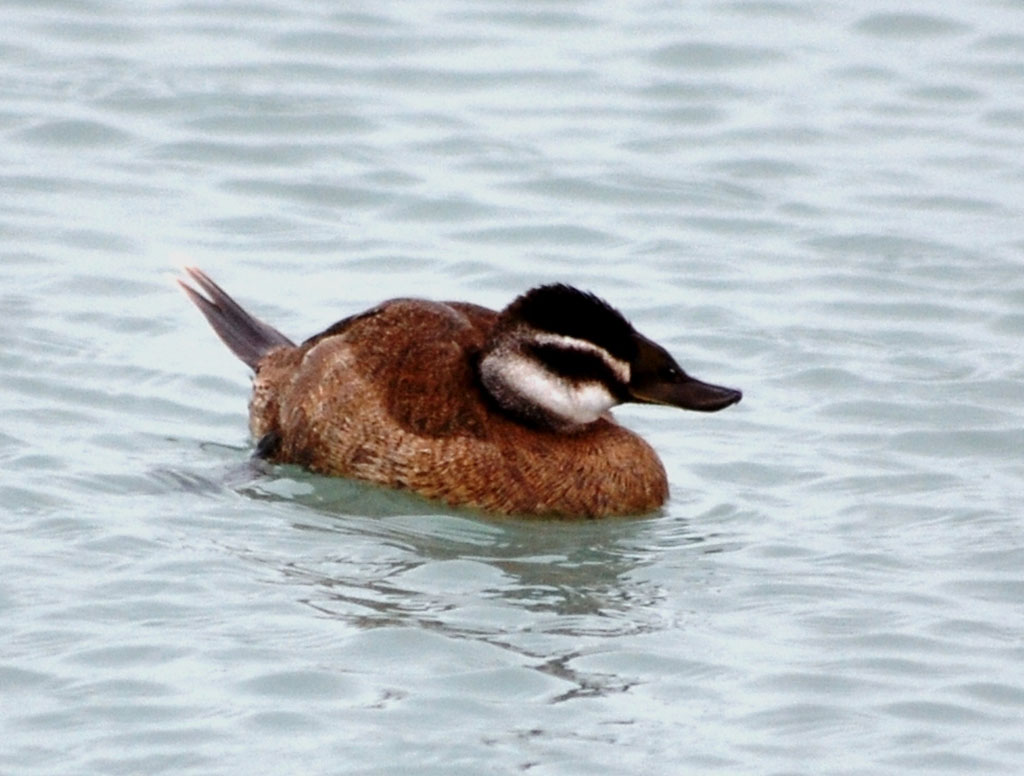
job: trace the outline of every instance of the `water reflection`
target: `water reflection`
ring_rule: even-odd
[[[452,513],[420,499],[354,482],[317,477],[287,468],[287,477],[257,479],[244,488],[248,496],[307,507],[302,520],[292,524],[302,536],[295,558],[268,560],[278,576],[298,588],[297,599],[320,615],[335,618],[360,630],[400,626],[426,630],[456,640],[481,642],[515,654],[516,662],[570,685],[548,698],[553,702],[591,695],[626,691],[635,680],[617,675],[577,670],[572,663],[580,656],[604,650],[611,638],[655,632],[668,626],[662,605],[667,593],[642,572],[662,553],[652,532],[659,518],[616,519],[593,521],[549,521]],[[686,543],[699,545],[703,537],[689,536]]]

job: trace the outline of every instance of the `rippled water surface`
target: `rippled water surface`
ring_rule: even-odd
[[[0,33],[0,467],[0,772],[15,774],[143,773],[736,774],[1020,773],[1024,767],[1024,72],[1024,7],[1018,2],[887,3],[743,2],[674,3],[464,2],[351,4],[286,0],[130,3],[8,0]],[[662,513],[632,520],[543,522],[455,513],[394,493],[251,463],[246,428],[247,375],[168,280],[178,263],[198,263],[259,314],[297,338],[390,295],[420,295],[500,306],[530,284],[567,280],[606,296],[696,375],[745,390],[744,403],[709,417],[646,406],[617,413],[662,453],[674,490]]]

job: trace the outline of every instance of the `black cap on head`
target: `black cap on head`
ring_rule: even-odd
[[[629,363],[636,355],[635,330],[622,314],[597,296],[565,284],[553,284],[533,288],[514,300],[506,309],[503,315],[519,320],[541,331],[591,342],[606,350],[613,357]]]

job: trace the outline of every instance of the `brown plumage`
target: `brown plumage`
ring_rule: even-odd
[[[232,350],[255,370],[249,424],[261,454],[275,462],[299,464],[321,474],[344,476],[408,490],[452,504],[501,513],[591,516],[648,512],[662,505],[669,494],[665,471],[655,451],[637,435],[619,425],[604,411],[591,422],[563,425],[542,414],[530,417],[514,407],[504,408],[480,379],[479,359],[496,349],[491,333],[516,328],[494,311],[468,303],[395,299],[344,320],[298,345],[250,316],[197,268],[185,269],[198,290],[178,281]],[[618,397],[614,400],[655,401],[711,411],[739,400],[739,393],[697,382],[678,370],[688,394],[682,399]],[[651,347],[675,364],[664,350],[615,321],[616,334],[633,333],[645,355]],[[617,348],[635,349],[629,336]],[[624,391],[645,390],[631,384]],[[699,397],[692,384],[705,391]]]

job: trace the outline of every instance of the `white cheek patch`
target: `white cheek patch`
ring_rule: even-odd
[[[594,421],[619,402],[601,382],[585,382],[573,383],[558,377],[533,360],[517,355],[506,358],[501,368],[503,381],[518,394],[549,413],[571,424],[586,424]]]

